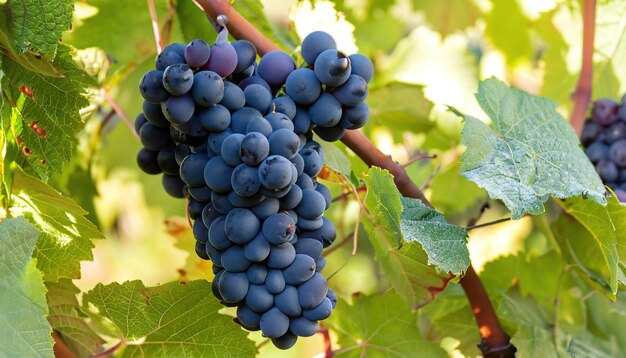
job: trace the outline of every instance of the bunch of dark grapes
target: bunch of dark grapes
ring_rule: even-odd
[[[604,98],[594,102],[590,120],[585,123],[581,137],[581,141],[585,147],[586,154],[594,165],[597,172],[605,184],[613,190],[620,202],[626,202],[626,96],[623,96],[621,104],[609,99]]]
[[[226,306],[237,306],[237,323],[249,330],[259,330],[279,348],[286,349],[294,345],[298,336],[311,336],[318,331],[318,321],[327,318],[336,305],[337,299],[321,272],[326,262],[321,251],[335,240],[335,226],[322,214],[331,205],[331,193],[316,178],[323,166],[324,152],[319,144],[312,140],[314,130],[325,140],[339,140],[346,130],[362,127],[370,114],[364,101],[373,70],[371,62],[362,55],[346,56],[337,51],[334,40],[326,33],[316,32],[307,37],[302,44],[302,55],[311,66],[296,69],[295,61],[283,51],[270,51],[257,62],[256,48],[248,41],[228,42],[225,27],[211,46],[200,39],[186,44],[169,44],[156,59],[156,69],[145,74],[138,86],[145,101],[135,123],[143,145],[137,157],[138,166],[148,174],[163,174],[163,186],[171,196],[188,199],[188,215],[192,219],[197,256],[212,261],[214,273],[213,292]]]

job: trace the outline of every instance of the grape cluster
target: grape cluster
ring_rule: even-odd
[[[613,190],[620,202],[626,202],[626,96],[624,96],[620,104],[613,100],[604,98],[594,102],[590,120],[585,123],[581,137],[581,141],[585,147],[586,154],[594,165],[597,172],[605,184]]]
[[[163,174],[163,187],[171,196],[188,199],[187,213],[193,221],[192,227],[198,257],[213,262],[213,292],[226,306],[237,306],[236,322],[248,330],[259,330],[279,348],[286,349],[294,345],[298,336],[311,336],[317,332],[319,320],[327,318],[338,301],[321,272],[326,262],[321,251],[335,241],[335,226],[323,214],[331,204],[330,190],[315,179],[323,167],[324,151],[312,138],[314,130],[325,140],[339,140],[346,129],[358,128],[366,123],[369,112],[364,100],[373,71],[372,63],[362,55],[346,56],[337,51],[334,40],[326,33],[316,32],[307,37],[302,44],[302,56],[313,65],[296,69],[295,61],[283,51],[270,51],[257,62],[256,48],[250,42],[243,40],[228,43],[227,30],[223,29],[213,45],[197,39],[187,44],[169,44],[156,59],[156,68],[143,76],[138,87],[144,99],[143,111],[134,122],[143,146],[137,157],[138,166],[148,174]]]

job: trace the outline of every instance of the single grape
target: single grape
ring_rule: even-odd
[[[246,134],[241,144],[240,156],[243,162],[248,165],[253,166],[257,165],[263,161],[268,156],[270,149],[269,143],[267,138],[261,133],[254,132]]]
[[[342,110],[342,115],[340,123],[345,129],[357,129],[363,127],[367,123],[370,114],[369,107],[364,101],[353,107],[344,107]]]
[[[202,107],[198,107],[196,113],[202,127],[208,131],[214,132],[218,132],[222,131],[227,128],[230,124],[231,120],[231,116],[229,110],[225,107],[219,104],[206,108]]]
[[[321,256],[323,247],[320,241],[313,239],[304,238],[299,240],[294,246],[297,254],[302,254],[307,255],[314,259],[316,259]]]
[[[299,186],[302,189],[314,189],[315,187],[313,180],[310,176],[305,173],[304,173],[299,176],[298,176],[297,180],[295,184]]]
[[[141,78],[139,86],[140,92],[143,98],[148,101],[152,103],[159,103],[164,101],[169,98],[170,94],[163,85],[163,71],[153,70],[148,72]]]
[[[310,279],[314,275],[316,271],[316,267],[314,259],[309,256],[302,254],[296,254],[294,261],[286,268],[283,270],[283,274],[285,281],[288,285],[293,285],[295,286],[303,283]]]
[[[610,151],[608,147],[604,144],[600,142],[593,142],[590,146],[586,148],[585,152],[591,162],[595,164],[601,160],[609,158]]]
[[[233,112],[241,108],[245,105],[245,97],[242,89],[238,86],[228,81],[223,81],[224,85],[224,91],[222,99],[220,103],[229,110]]]
[[[357,75],[352,74],[344,84],[336,88],[332,93],[335,98],[344,106],[355,106],[364,101],[367,96],[368,92],[367,82],[361,77]]]
[[[626,139],[621,139],[612,144],[610,148],[610,159],[618,166],[622,168],[626,168]]]
[[[309,132],[313,125],[311,121],[309,113],[307,108],[302,107],[298,106],[295,115],[293,119],[294,132],[297,134],[304,134]]]
[[[267,267],[263,264],[259,263],[256,263],[251,265],[248,269],[246,274],[248,279],[251,284],[259,285],[264,284],[266,278],[268,273]]]
[[[264,118],[259,116],[257,117],[253,117],[248,123],[246,129],[246,133],[257,132],[262,134],[268,138],[272,134],[273,130],[271,124]]]
[[[619,173],[616,165],[612,162],[608,160],[600,160],[596,165],[596,170],[604,182],[614,182],[618,177]]]
[[[208,240],[208,230],[202,221],[203,220],[195,220],[192,227],[192,232],[194,237],[197,241],[202,243],[205,244]]]
[[[319,192],[313,189],[306,189],[302,191],[302,198],[299,204],[295,209],[296,213],[302,218],[313,220],[321,216],[325,210],[326,206],[326,201],[323,195]]]
[[[143,102],[142,110],[147,122],[157,127],[164,128],[169,128],[170,123],[164,115],[161,109],[161,104],[154,104],[147,101]]]
[[[280,207],[280,203],[278,199],[270,198],[265,198],[261,203],[255,206],[250,209],[259,219],[259,220],[263,220],[270,216],[275,214],[279,212]]]
[[[232,133],[225,138],[222,143],[221,150],[221,155],[224,161],[229,165],[234,167],[241,163],[241,159],[239,154],[241,149],[241,143],[244,137],[243,134],[236,133]]]
[[[304,163],[304,173],[312,177],[317,176],[322,169],[323,165],[322,159],[317,151],[310,147],[305,147],[298,153],[302,156]]]
[[[211,54],[210,47],[207,43],[202,40],[196,39],[189,42],[185,49],[184,53],[184,57],[187,64],[192,67],[197,68],[201,67],[207,63]]]
[[[269,139],[270,151],[269,155],[279,155],[289,159],[293,158],[297,154],[300,145],[300,141],[298,137],[294,132],[284,128],[282,128],[275,131],[270,135]]]
[[[222,101],[224,94],[224,83],[220,75],[212,71],[198,71],[193,77],[194,79],[191,91],[194,101],[199,105],[209,107]]]
[[[206,64],[205,68],[216,73],[223,77],[229,76],[236,68],[238,61],[237,53],[234,47],[229,42],[223,41],[218,41],[210,46],[210,50],[211,54],[209,60]]]
[[[267,266],[274,269],[282,269],[290,265],[294,261],[296,254],[292,244],[288,243],[284,243],[279,245],[271,245],[270,249],[270,253],[267,260]]]
[[[144,114],[143,113],[139,113],[136,117],[134,123],[134,128],[136,133],[138,134],[143,124],[147,123],[147,120]]]
[[[315,74],[320,82],[326,86],[335,87],[341,86],[343,84],[347,81],[351,73],[351,66],[349,58],[341,52],[333,49],[328,49],[319,54],[315,61],[314,68]]]
[[[175,96],[179,96],[185,94],[191,89],[194,82],[194,74],[187,64],[173,64],[166,68],[163,74],[163,85],[169,93]]]
[[[137,155],[137,164],[141,170],[147,174],[155,175],[160,173],[163,171],[159,165],[158,158],[159,152],[151,151],[145,148],[141,148]]]
[[[170,175],[177,175],[179,172],[179,166],[175,158],[176,145],[171,144],[159,151],[156,158],[158,166],[163,173]],[[154,173],[148,173],[151,174],[156,174]]]
[[[173,124],[184,124],[189,121],[192,117],[194,113],[195,107],[195,103],[193,98],[190,94],[186,94],[181,96],[174,96],[170,97],[167,101],[162,103],[161,106],[162,111],[166,118]]]
[[[294,119],[296,112],[296,105],[292,99],[288,96],[280,96],[282,97],[277,97],[272,100],[270,108],[271,111],[285,114],[290,119]]]
[[[319,97],[322,91],[321,84],[313,71],[307,68],[300,68],[290,73],[286,80],[285,89],[288,96],[297,104],[305,106],[314,103]]]
[[[370,82],[374,74],[374,66],[369,58],[361,54],[354,54],[349,56],[351,64],[351,73],[359,76],[363,78],[366,82]]]
[[[301,307],[306,310],[311,309],[319,305],[323,300],[326,296],[328,289],[328,284],[325,278],[319,273],[315,273],[309,280],[297,287],[298,293],[298,297]]]
[[[266,53],[259,62],[257,70],[258,75],[266,81],[270,86],[279,87],[283,85],[287,77],[295,68],[295,64],[292,58],[287,53],[277,50]]]
[[[225,302],[230,303],[236,303],[242,301],[245,297],[249,288],[249,283],[245,273],[233,273],[226,271],[221,275],[218,285],[220,294]]]
[[[323,223],[322,227],[319,229],[314,231],[304,232],[300,234],[300,238],[308,238],[315,239],[321,242],[325,248],[330,245],[334,242],[336,235],[336,230],[333,223],[327,217],[322,217]]]
[[[300,315],[302,311],[298,298],[298,292],[296,287],[290,285],[286,285],[282,291],[274,297],[274,303],[277,308],[283,313],[288,316],[293,317],[301,316]]]
[[[610,99],[603,98],[598,100],[594,101],[592,112],[592,120],[604,126],[608,126],[614,123],[619,119],[618,115],[619,111],[619,105],[614,101]]]
[[[322,255],[315,260],[316,266],[316,272],[321,272],[324,268],[326,265],[326,260]]]
[[[250,210],[242,208],[236,208],[228,212],[230,213],[226,216],[225,225],[225,232],[232,242],[239,244],[244,244],[252,240],[257,234],[260,228],[260,222],[258,219]]]
[[[210,260],[210,258],[206,252],[205,248],[205,244],[204,244],[200,242],[196,242],[195,245],[195,251],[198,257],[199,257],[204,260]]]
[[[605,141],[608,143],[612,143],[621,140],[626,139],[626,123],[622,122],[617,122],[609,127],[604,131],[605,137]],[[584,129],[583,132],[584,134]]]
[[[218,155],[221,155],[221,149],[223,142],[232,132],[230,128],[226,128],[226,129],[220,132],[214,132],[209,134],[207,138],[207,142],[209,145],[212,151]]]
[[[212,190],[211,195],[211,201],[213,206],[216,211],[220,213],[225,215],[229,213],[233,208],[233,206],[228,198],[229,193],[220,193]]]
[[[285,288],[285,283],[284,278],[280,270],[276,270],[270,269],[266,278],[265,285],[269,292],[274,294],[278,294],[282,292]]]
[[[171,143],[171,141],[168,130],[163,128],[157,127],[149,123],[145,123],[142,127],[139,133],[141,144],[147,149],[152,151],[157,152],[166,147]]]
[[[265,116],[265,118],[270,124],[273,130],[274,131],[283,128],[293,131],[294,129],[294,125],[292,121],[283,113],[274,112]]]
[[[258,117],[262,117],[261,113],[257,110],[253,108],[249,107],[244,107],[232,113],[231,120],[231,127],[234,132],[238,133],[245,134],[247,127],[252,119]]]
[[[339,140],[345,135],[346,130],[340,123],[332,127],[321,127],[319,126],[314,129],[315,133],[322,139],[328,142],[331,142]]]
[[[269,338],[277,338],[282,336],[288,331],[289,327],[289,318],[281,312],[277,307],[272,308],[261,316],[260,325],[263,335]]]
[[[281,210],[287,210],[294,209],[301,202],[302,198],[302,194],[303,192],[298,185],[292,185],[287,195],[279,199]]]
[[[262,227],[262,232],[267,241],[276,245],[285,243],[291,239],[295,233],[295,224],[289,215],[282,213],[277,213],[264,220]]]
[[[263,187],[269,190],[276,190],[284,188],[290,184],[293,176],[292,167],[295,168],[289,160],[281,156],[272,155],[263,160],[259,168],[259,178]],[[242,153],[244,150],[244,144],[242,141]]]
[[[208,155],[205,153],[196,153],[190,155],[185,158],[181,164],[180,169],[180,175],[182,180],[188,185],[192,187],[197,187],[205,185],[204,178],[204,171],[209,159]]]
[[[247,243],[244,247],[244,257],[249,260],[253,262],[260,262],[264,260],[269,256],[270,250],[270,244],[261,234],[257,234],[254,239]]]
[[[202,212],[202,221],[207,228],[210,228],[211,224],[219,217],[221,216],[219,212],[214,208],[212,203],[209,200],[209,202],[204,208]]]
[[[319,98],[309,109],[309,114],[311,121],[319,127],[332,127],[340,122],[342,115],[342,109],[341,105],[334,96],[328,93],[323,93]]]
[[[247,329],[251,331],[255,331],[260,329],[259,327],[260,323],[261,315],[251,310],[248,306],[244,304],[240,304],[237,308],[237,319],[242,326]]]
[[[231,190],[231,180],[230,180],[233,170],[221,157],[218,156],[210,159],[207,163],[204,169],[204,180],[207,186],[215,192],[225,193]]]
[[[297,341],[298,337],[294,334],[288,331],[285,334],[280,337],[276,338],[272,338],[271,340],[275,347],[276,347],[282,350],[286,350],[289,349],[294,346]]]
[[[162,185],[167,193],[171,196],[177,198],[184,198],[185,184],[178,175],[163,175],[162,180]]]
[[[310,64],[314,64],[319,54],[327,50],[332,49],[336,49],[336,43],[334,39],[327,33],[323,31],[314,31],[306,36],[302,42],[301,47],[301,54],[305,61]]]
[[[298,317],[290,321],[290,328],[289,328],[291,332],[298,336],[307,337],[313,336],[318,331],[318,325],[317,321],[312,321],[307,319],[303,317]]]
[[[262,86],[257,84],[247,86],[244,90],[244,94],[246,101],[246,106],[256,109],[261,113],[265,113],[270,106],[272,99],[272,93]]]
[[[326,296],[331,302],[333,310],[335,308],[338,302],[338,299],[335,293],[330,289],[329,289]]]
[[[208,239],[211,245],[215,248],[219,250],[225,250],[231,247],[233,244],[228,237],[225,232],[225,216],[221,216],[215,219],[209,228],[209,234]]]
[[[259,179],[258,168],[246,165],[242,163],[235,168],[231,177],[231,185],[234,191],[239,195],[243,197],[249,197],[255,194],[259,191],[261,187],[261,183]]]
[[[156,59],[155,66],[157,70],[163,71],[169,66],[175,64],[185,64],[184,53],[184,45],[180,44],[170,44],[158,55]],[[183,52],[174,49],[171,45],[183,45]]]
[[[317,191],[324,197],[325,203],[325,210],[328,210],[332,202],[332,196],[330,190],[324,185],[320,183],[318,183],[315,189]]]
[[[298,153],[291,159],[292,164],[294,164],[298,176],[302,174],[304,171],[305,164],[304,161],[303,157]]]
[[[237,56],[237,64],[233,72],[235,74],[241,73],[247,69],[254,64],[257,55],[255,46],[250,42],[246,40],[239,40],[232,43],[232,45],[236,52]]]
[[[274,298],[272,294],[268,291],[264,285],[257,285],[251,284],[247,294],[245,300],[246,305],[251,309],[256,312],[263,313],[269,310],[273,306],[274,302]]]
[[[238,245],[234,245],[222,252],[221,261],[222,265],[226,271],[231,272],[245,272],[249,268],[252,263],[244,257],[243,248]]]

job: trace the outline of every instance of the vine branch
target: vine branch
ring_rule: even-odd
[[[590,101],[592,90],[593,54],[594,48],[595,22],[596,0],[583,0],[582,12],[583,18],[583,33],[582,56],[582,66],[578,83],[575,92],[571,95],[574,102],[574,107],[571,116],[570,122],[576,133],[580,137],[583,128],[587,110]]]
[[[470,303],[479,328],[481,339],[480,347],[485,356],[490,356],[497,352],[502,357],[513,356],[515,349],[510,343],[508,335],[504,332],[500,324],[482,283],[471,265],[460,281]],[[424,204],[432,208],[432,204],[428,201],[420,189],[412,182],[403,166],[397,163],[389,156],[383,153],[361,132],[349,129],[341,141],[348,147],[369,166],[377,166],[387,170],[393,175],[396,186],[403,196],[421,200]],[[219,15],[226,15],[229,20],[227,27],[233,37],[250,41],[256,46],[258,53],[262,55],[270,51],[279,49],[277,45],[268,39],[233,8],[228,0],[193,0],[197,5],[202,8],[214,22]]]

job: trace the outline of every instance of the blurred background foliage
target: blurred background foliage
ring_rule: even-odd
[[[484,210],[481,223],[509,215],[505,207],[459,174],[459,158],[465,149],[460,145],[462,120],[447,110],[450,105],[478,118],[485,118],[474,97],[479,80],[494,76],[531,93],[543,95],[557,102],[559,110],[566,119],[572,107],[570,99],[580,68],[582,25],[580,2],[572,0],[342,0],[331,1],[289,0],[235,0],[234,7],[289,53],[309,31],[320,29],[330,32],[345,53],[359,52],[371,57],[377,69],[368,99],[373,117],[364,131],[379,148],[402,164],[421,154],[434,154],[436,158],[419,160],[407,166],[409,174],[448,221],[464,227]],[[152,67],[156,52],[148,8],[143,0],[78,0],[72,29],[62,40],[79,49],[77,58],[102,88],[92,93],[90,109],[84,112],[88,122],[73,160],[53,183],[83,206],[108,239],[95,242],[94,261],[82,263],[82,278],[74,282],[85,292],[99,283],[140,279],[148,286],[180,279],[212,278],[210,264],[196,259],[183,201],[172,199],[161,189],[160,177],[143,175],[135,165],[135,156],[140,146],[131,129],[105,99],[109,95],[132,120],[141,109],[142,100],[137,88],[140,77]],[[625,322],[624,309],[608,308],[613,299],[624,308],[624,299],[592,290],[596,284],[564,260],[552,231],[563,229],[552,223],[558,210],[552,205],[549,214],[470,231],[469,246],[472,263],[480,273],[509,332],[517,332],[513,341],[520,348],[540,354],[542,339],[565,345],[568,339],[586,329],[585,340],[576,348],[583,356],[595,347],[603,353],[626,348],[626,334],[616,329]],[[327,256],[330,287],[342,298],[350,301],[353,293],[372,294],[385,292],[390,286],[381,273],[363,228],[355,227],[360,206],[353,200],[345,198],[336,201],[327,214],[338,227],[337,243],[347,241]],[[460,287],[453,282],[436,300],[415,314],[415,324],[426,338],[439,343],[452,355],[477,355],[478,332]],[[623,36],[626,7],[625,1],[599,1],[593,97],[606,96],[617,99],[626,91],[626,50]],[[157,13],[164,40],[184,43],[198,37],[212,42],[216,35],[205,15],[189,0],[157,0]],[[260,356],[275,357],[311,356],[323,352],[320,336],[300,340],[294,349],[281,353],[270,345],[262,346]],[[332,149],[346,153],[354,172],[365,172],[365,166],[340,143]],[[329,183],[334,196],[342,195],[342,186]],[[353,248],[352,233],[358,229],[358,246]]]

